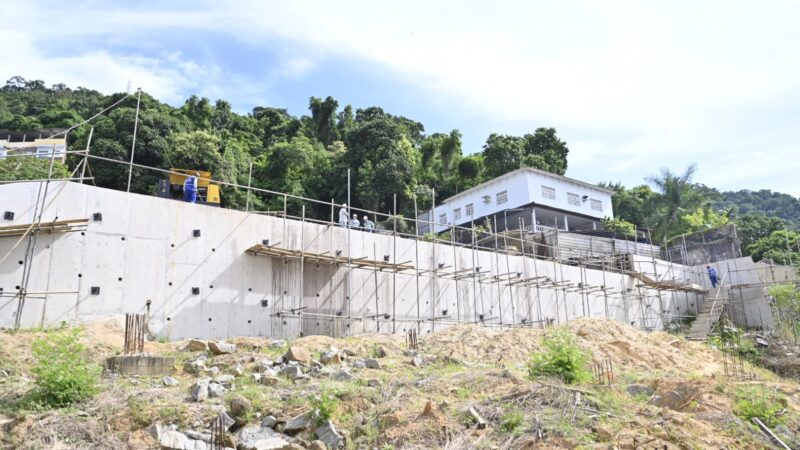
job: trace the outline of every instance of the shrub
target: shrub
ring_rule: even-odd
[[[542,339],[545,351],[532,353],[528,365],[528,369],[530,377],[550,376],[559,378],[569,384],[588,380],[592,377],[587,369],[590,359],[590,354],[578,346],[577,339],[565,328],[558,328]]]
[[[63,407],[88,398],[96,393],[98,379],[101,369],[97,364],[91,362],[88,358],[85,346],[80,341],[79,333],[75,330],[69,331],[65,330],[49,334],[44,338],[35,339],[32,347],[35,363],[31,370],[36,377],[33,399],[44,406],[57,407]]]
[[[315,399],[315,403],[316,419],[318,424],[321,424],[330,419],[334,414],[338,406],[339,402],[335,392],[324,389],[320,392],[320,396]]]
[[[777,413],[781,412],[786,401],[780,394],[763,386],[741,387],[736,393],[736,402],[734,407],[734,411],[737,416],[744,420],[750,420],[755,417],[760,419],[769,426],[773,426],[782,423],[785,418]]]
[[[519,411],[510,411],[501,416],[500,421],[500,426],[503,431],[509,433],[517,435],[517,430],[522,426],[525,418],[523,413]]]

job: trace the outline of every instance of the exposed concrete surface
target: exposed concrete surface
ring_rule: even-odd
[[[699,308],[699,295],[648,289],[628,275],[556,263],[552,261],[392,237],[351,230],[349,248],[346,228],[284,219],[57,181],[52,183],[43,220],[87,218],[102,212],[102,221],[90,221],[85,233],[40,234],[27,292],[59,292],[28,297],[21,320],[23,327],[55,325],[61,322],[79,322],[122,313],[147,313],[150,333],[172,339],[191,338],[216,339],[243,335],[285,337],[314,334],[341,335],[369,331],[400,333],[415,327],[423,334],[455,322],[483,322],[494,327],[551,319],[557,324],[582,316],[605,317],[655,329],[673,317]],[[426,273],[363,270],[306,260],[302,280],[299,260],[247,255],[245,250],[265,239],[287,249],[368,258],[399,263],[408,261]],[[13,248],[19,238],[0,238],[0,257],[10,254],[0,265],[0,327],[10,327],[14,322],[18,300],[13,294],[21,281],[25,244]],[[15,211],[15,220],[5,224],[31,223],[38,183],[17,183],[0,186],[3,209]],[[698,269],[649,258],[638,257],[634,265],[658,278],[689,279],[702,285],[708,281]],[[487,272],[483,279],[443,277],[450,272],[478,267]],[[514,286],[513,279],[547,276],[557,284],[534,286]],[[511,274],[497,282],[494,275]],[[100,288],[93,296],[92,287]]]
[[[138,375],[153,376],[169,374],[173,372],[175,361],[175,357],[169,357],[141,354],[135,355],[118,355],[109,357],[106,361],[106,367],[112,372],[128,375]]]

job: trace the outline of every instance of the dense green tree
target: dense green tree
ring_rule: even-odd
[[[747,247],[747,251],[756,262],[765,259],[769,259],[775,263],[784,265],[797,264],[800,260],[800,233],[786,230],[778,230],[773,232],[767,237],[759,239],[755,242]]]
[[[667,169],[662,169],[660,174],[647,179],[654,186],[659,194],[656,201],[653,218],[653,239],[659,241],[681,234],[687,231],[681,220],[683,216],[694,211],[705,202],[705,198],[698,194],[691,182],[696,169],[696,165],[691,165],[681,174],[676,174]]]
[[[507,135],[491,134],[487,139],[486,143],[483,148],[485,175],[488,179],[494,178],[521,167],[521,161],[524,149],[525,142],[523,138]]]
[[[714,199],[714,208],[723,209],[733,206],[739,215],[750,214],[761,214],[770,217],[778,217],[785,221],[789,229],[800,230],[800,199],[793,196],[764,189],[756,191],[745,190],[718,193],[718,197]]]
[[[337,114],[338,102],[330,96],[323,100],[316,97],[311,97],[309,101],[309,108],[311,112],[311,117],[313,129],[313,136],[324,145],[327,146],[338,140],[340,136],[337,126]]]
[[[710,208],[706,208],[698,207],[695,211],[681,217],[683,228],[686,233],[694,233],[720,227],[729,223],[732,211],[727,211],[717,212]]]
[[[50,159],[30,157],[12,157],[0,159],[0,181],[29,180],[33,180],[46,179],[50,173]],[[55,161],[53,165],[52,174],[52,179],[67,178],[70,176],[70,172],[62,162]]]
[[[565,143],[557,137],[555,128],[537,128],[534,133],[525,135],[523,165],[543,169],[561,175],[565,174],[567,167],[567,158],[569,150]]]
[[[659,195],[647,185],[642,185],[631,188],[624,187],[620,182],[615,183],[600,183],[601,186],[614,191],[612,199],[612,206],[615,217],[633,223],[638,226],[647,228],[652,226],[653,214],[656,204],[656,200]]]
[[[757,241],[768,237],[775,231],[786,229],[786,223],[781,219],[777,217],[769,217],[762,214],[750,213],[737,217],[735,221],[736,225],[737,235],[741,242],[741,247],[745,255],[749,255],[749,247]]]

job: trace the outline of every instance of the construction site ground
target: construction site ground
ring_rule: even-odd
[[[238,346],[235,353],[221,354],[187,350],[187,342],[145,342],[145,353],[176,357],[174,376],[179,384],[166,387],[161,376],[127,376],[104,373],[99,393],[89,400],[61,409],[27,409],[24,396],[34,386],[32,342],[53,331],[0,331],[0,448],[17,449],[142,449],[166,448],[154,436],[152,424],[174,425],[178,432],[209,433],[211,420],[222,411],[230,412],[232,399],[246,397],[251,408],[244,423],[233,428],[228,446],[237,445],[237,428],[258,427],[271,415],[275,420],[273,427],[279,434],[289,420],[320,408],[323,397],[347,449],[554,449],[559,448],[646,449],[737,449],[774,448],[775,444],[751,422],[734,413],[737,391],[758,384],[782,396],[782,424],[772,429],[791,448],[800,448],[800,383],[747,363],[753,379],[744,381],[725,376],[723,354],[705,342],[689,342],[676,335],[661,332],[645,333],[619,322],[582,318],[566,325],[577,337],[579,344],[591,353],[593,362],[613,368],[611,385],[589,382],[568,386],[556,379],[530,378],[526,368],[531,353],[541,350],[541,339],[551,330],[519,328],[496,331],[476,325],[458,325],[420,338],[417,351],[409,349],[403,335],[362,335],[338,339],[322,336],[309,336],[278,344],[273,339],[248,337],[225,340]],[[324,365],[295,381],[281,375],[271,386],[256,380],[267,365],[291,348],[310,353],[315,361],[333,348],[345,359]],[[93,359],[101,365],[107,357],[122,353],[124,319],[114,318],[83,325],[80,330]],[[221,395],[195,402],[190,391],[198,379],[226,374],[235,376]],[[321,448],[313,426],[283,436],[292,448]],[[204,373],[187,373],[185,366],[205,354]],[[365,358],[377,361],[377,368],[363,367]],[[335,377],[344,370],[353,376],[349,380]]]

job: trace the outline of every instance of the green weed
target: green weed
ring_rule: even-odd
[[[33,398],[36,402],[44,406],[55,407],[63,407],[89,398],[96,393],[101,367],[89,360],[85,347],[80,341],[80,335],[76,329],[51,333],[45,338],[36,339],[33,343],[32,347],[35,363],[31,370],[36,377]]]
[[[529,376],[533,379],[539,377],[556,377],[569,384],[590,380],[592,374],[587,370],[591,357],[588,352],[580,348],[574,335],[567,328],[558,328],[541,340],[545,350],[531,355],[528,365]]]
[[[743,420],[750,420],[753,418],[758,418],[763,421],[766,425],[771,427],[783,423],[786,417],[777,414],[782,411],[787,399],[778,393],[763,386],[752,386],[739,388],[735,393],[736,402],[734,406],[734,413]]]

